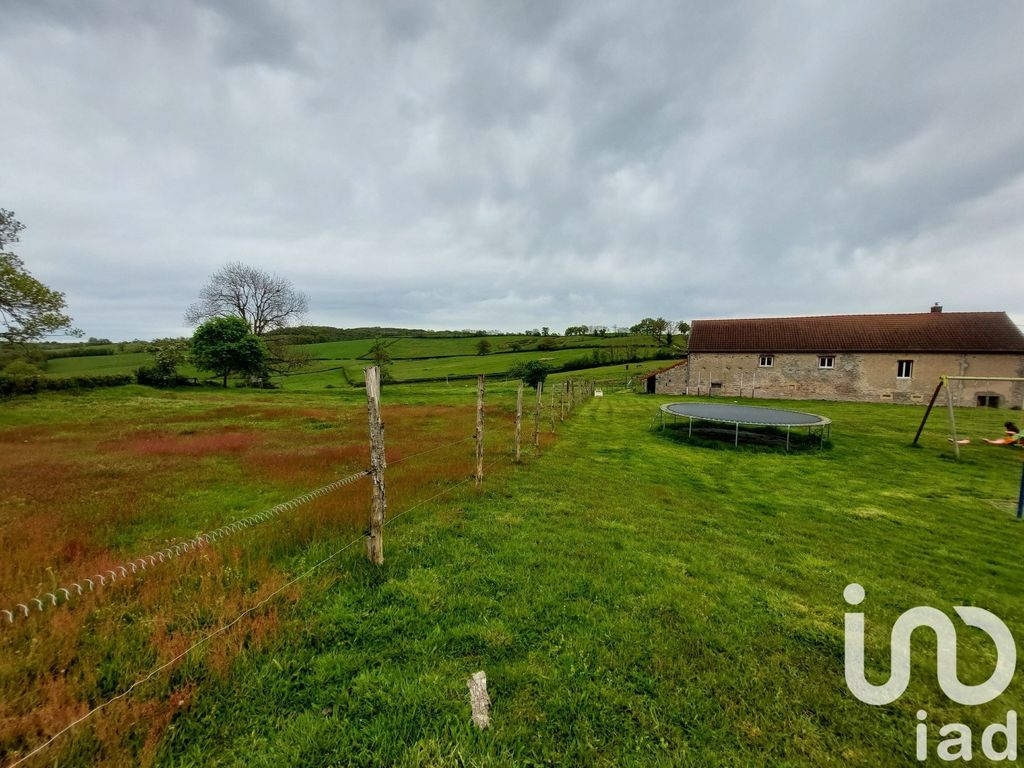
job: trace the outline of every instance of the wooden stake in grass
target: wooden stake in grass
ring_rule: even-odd
[[[472,721],[477,728],[481,730],[488,728],[490,721],[490,712],[491,704],[487,689],[486,672],[480,671],[472,675],[466,683],[470,693],[471,713]]]
[[[485,379],[484,375],[478,375],[477,384],[477,392],[476,437],[476,486],[478,489],[482,486],[483,478],[484,423],[484,405]]]
[[[542,405],[542,398],[543,382],[538,382],[536,386],[536,396],[534,416],[534,425],[533,442],[535,449],[539,449],[539,441],[540,421]]]
[[[566,398],[567,384],[563,384],[563,385],[559,392],[559,403],[560,415],[559,420],[564,422],[565,418],[565,404]]]
[[[514,461],[519,464],[521,460],[521,443],[522,421],[524,382],[520,380],[517,389],[517,396],[515,418]]]
[[[371,461],[370,469],[373,488],[373,494],[369,517],[367,548],[367,555],[370,562],[379,565],[383,563],[383,552],[382,529],[385,519],[387,505],[384,472],[386,465],[386,458],[384,442],[384,429],[380,411],[380,369],[376,366],[364,369],[368,414]]]

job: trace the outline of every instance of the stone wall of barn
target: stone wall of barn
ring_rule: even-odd
[[[687,385],[687,370],[688,366],[685,362],[660,372],[655,375],[655,393],[660,394],[685,394]]]
[[[683,393],[735,397],[842,400],[851,401],[909,403],[928,402],[941,375],[1024,377],[1024,354],[869,353],[772,353],[771,367],[760,365],[761,353],[690,353],[688,365],[680,368],[688,374]],[[997,397],[999,407],[1024,407],[1024,382],[951,382],[955,404],[967,406],[979,405],[979,395],[988,398]],[[908,379],[897,376],[900,361],[911,361],[911,374]],[[833,357],[831,369],[821,367],[821,356]]]

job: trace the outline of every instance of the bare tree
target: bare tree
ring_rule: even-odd
[[[288,279],[238,262],[232,262],[213,274],[200,291],[199,300],[189,307],[185,316],[185,323],[195,325],[216,317],[237,316],[247,323],[252,333],[262,336],[268,332],[285,327],[300,320],[308,310],[308,301],[306,295],[297,290]]]

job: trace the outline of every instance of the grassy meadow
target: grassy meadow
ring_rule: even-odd
[[[603,337],[591,336],[547,337],[503,335],[498,336],[424,337],[388,337],[384,339],[391,359],[390,372],[396,382],[416,382],[473,376],[477,374],[504,375],[516,364],[534,360],[543,360],[556,370],[597,352],[624,360],[634,356],[642,360],[637,365],[655,361],[658,365],[646,365],[646,371],[672,362],[648,360],[659,350],[649,336]],[[362,368],[370,364],[372,338],[298,345],[292,349],[309,357],[309,366],[274,378],[275,385],[300,391],[316,391],[362,384]],[[61,349],[57,354],[66,355],[47,360],[42,365],[45,375],[59,378],[77,376],[133,374],[138,368],[153,363],[153,356],[132,344],[121,352],[120,345],[82,345],[81,351],[94,353],[74,357],[75,348]],[[180,373],[189,378],[205,379],[209,375],[187,364],[180,367]],[[490,345],[490,352],[481,356],[477,348],[482,339]]]
[[[923,408],[877,404],[791,403],[834,419],[830,446],[797,454],[685,444],[652,426],[663,398],[622,392],[623,365],[582,373],[607,382],[604,395],[582,405],[517,466],[509,462],[513,384],[488,382],[488,479],[481,493],[470,484],[472,442],[414,455],[472,434],[474,390],[467,382],[394,385],[384,389],[392,517],[443,490],[452,492],[395,519],[385,530],[385,565],[371,568],[357,545],[50,747],[37,764],[280,765],[448,765],[897,766],[913,763],[915,711],[928,710],[933,744],[940,724],[963,721],[979,732],[1022,698],[1020,678],[993,704],[961,709],[945,699],[935,682],[933,638],[916,637],[912,684],[903,698],[885,708],[863,705],[847,691],[843,677],[843,587],[856,580],[867,590],[869,677],[878,681],[888,674],[888,631],[899,614],[915,605],[980,605],[998,614],[1019,637],[1024,630],[1024,602],[1014,584],[1024,553],[1024,528],[1012,517],[1024,451],[980,445],[1018,413],[961,409],[957,430],[975,441],[953,462],[941,413],[936,411],[918,449],[909,447]],[[9,400],[0,409],[0,489],[5,500],[0,530],[0,607],[281,501],[366,465],[365,410],[360,390],[164,392],[128,387]],[[369,487],[359,482],[275,520],[72,605],[47,612],[0,633],[0,754],[12,759],[359,535],[365,519]],[[959,673],[964,682],[979,682],[990,673],[994,649],[980,634],[960,631]],[[479,733],[470,724],[466,677],[485,669],[493,705],[492,729]]]

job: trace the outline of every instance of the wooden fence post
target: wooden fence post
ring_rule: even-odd
[[[539,449],[539,441],[540,421],[542,405],[542,398],[543,382],[538,382],[536,386],[536,396],[534,416],[534,425],[533,442],[535,449]]]
[[[384,473],[386,466],[386,456],[384,442],[384,428],[380,411],[380,368],[374,366],[364,369],[366,389],[370,445],[370,470],[373,487],[372,501],[369,516],[367,547],[367,555],[370,562],[379,565],[383,563],[383,552],[382,529],[385,519],[387,506]]]
[[[559,392],[559,403],[560,415],[559,420],[564,422],[565,416],[566,385],[564,383]]]
[[[550,432],[554,433],[556,428],[555,421],[555,389],[558,387],[553,387],[550,392],[549,403]]]
[[[478,489],[482,486],[483,478],[484,422],[484,407],[485,377],[481,373],[477,380],[477,392],[476,437],[476,486]]]
[[[521,443],[522,421],[524,382],[520,379],[517,389],[517,398],[515,416],[515,426],[514,457],[515,463],[520,463],[521,459]]]

